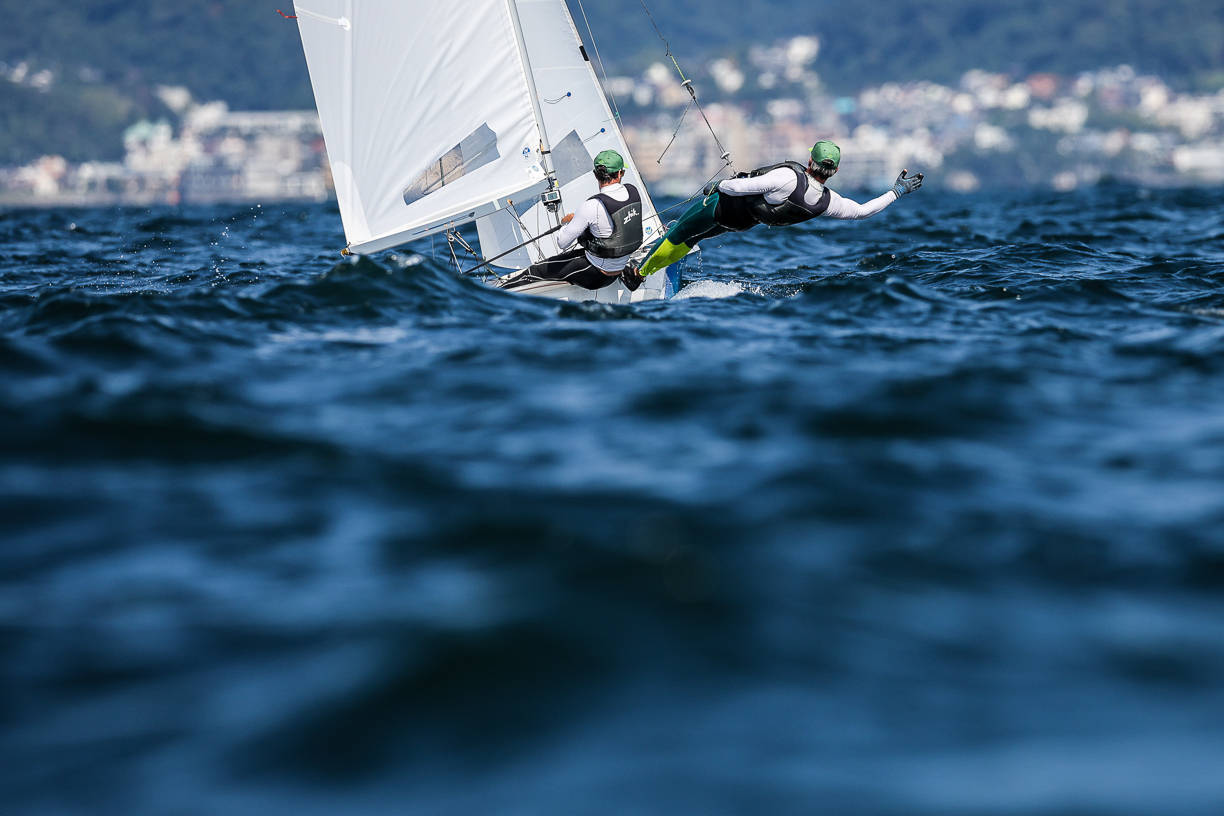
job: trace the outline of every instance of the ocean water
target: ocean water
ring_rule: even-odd
[[[752,231],[715,240],[685,270],[677,299],[628,307],[563,303],[502,293],[453,274],[440,241],[353,263],[337,263],[342,238],[332,205],[0,213],[0,810],[7,814],[589,814],[1204,815],[1224,812],[1224,192],[1105,187],[1071,194],[918,192],[871,220]]]

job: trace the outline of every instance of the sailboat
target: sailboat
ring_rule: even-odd
[[[371,254],[445,232],[457,267],[456,245],[507,270],[520,269],[560,251],[554,232],[564,214],[598,191],[592,158],[605,148],[618,151],[626,161],[625,180],[642,192],[644,243],[651,244],[662,232],[661,222],[598,80],[588,52],[564,0],[295,0],[294,5],[348,246],[347,254]],[[669,297],[678,285],[677,277],[652,275],[633,293],[620,282],[596,291],[549,280],[530,287],[530,293],[561,299],[624,303]],[[459,233],[459,227],[475,222],[481,257]]]

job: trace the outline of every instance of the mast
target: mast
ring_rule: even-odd
[[[343,85],[347,90],[343,122],[343,142],[346,146],[344,160],[349,168],[354,167],[353,154],[353,136],[355,113],[354,72],[354,36],[352,28],[353,12],[353,0],[345,0],[345,15],[338,23],[345,32],[343,62]],[[351,201],[357,199],[355,175],[348,171],[344,180],[347,198]],[[351,245],[350,241],[343,252],[347,254]]]
[[[557,186],[556,175],[552,167],[551,156],[552,147],[548,136],[539,94],[527,48],[516,0],[507,0],[508,9],[512,23],[519,53],[524,67],[529,96],[540,136],[541,148],[541,162],[549,183],[549,190],[544,193],[542,197],[555,225],[559,225],[558,212],[560,202],[560,192]]]

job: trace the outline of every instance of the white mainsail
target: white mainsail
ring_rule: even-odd
[[[647,242],[660,234],[658,218],[600,86],[564,0],[295,0],[294,4],[350,252],[371,253],[475,221],[483,254],[491,258],[559,224],[558,217],[598,191],[592,168],[594,154],[613,148],[626,158],[626,179],[642,192]],[[532,251],[518,250],[497,263],[516,268],[559,251],[554,237],[547,236]],[[632,299],[662,296],[663,276],[655,276]],[[560,210],[546,206],[543,194],[560,192]],[[630,299],[618,283],[614,300]]]
[[[540,153],[540,137],[514,23],[506,0],[462,0],[405,2],[401,0],[294,0],[347,240],[353,252],[375,252],[473,219],[515,200],[543,191],[548,185]]]

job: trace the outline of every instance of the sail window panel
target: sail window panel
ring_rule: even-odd
[[[404,204],[410,205],[464,176],[499,159],[497,134],[485,123],[454,147],[432,162],[423,173],[411,182],[403,193]]]
[[[557,176],[559,185],[563,187],[573,181],[593,172],[594,157],[587,149],[577,131],[572,129],[562,140],[554,145],[552,151],[552,157],[553,169]]]

